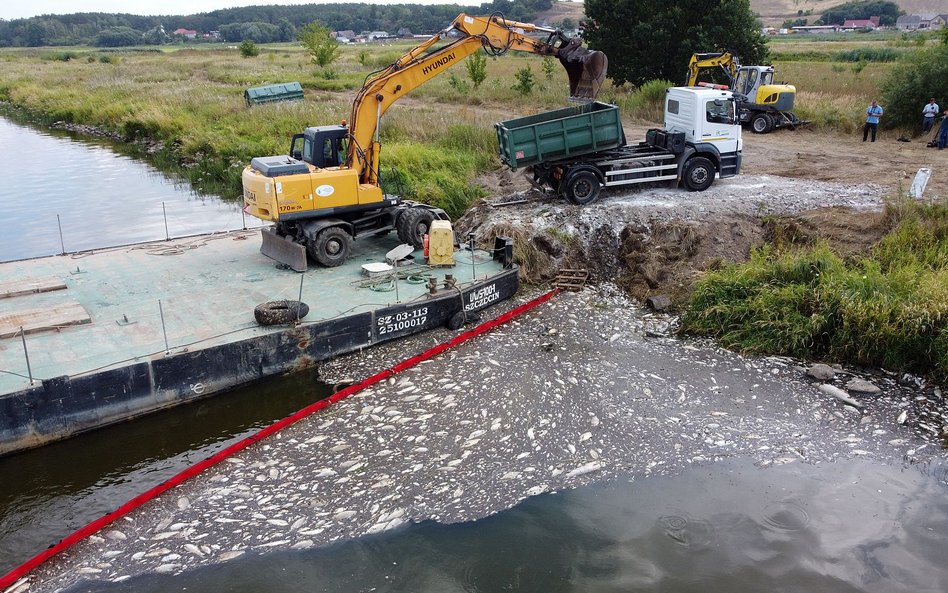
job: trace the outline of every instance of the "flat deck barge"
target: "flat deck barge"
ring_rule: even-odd
[[[464,249],[456,252],[454,267],[427,268],[420,251],[411,255],[415,263],[399,265],[397,281],[386,275],[373,278],[363,275],[362,264],[383,262],[385,253],[398,243],[389,237],[358,239],[347,263],[335,268],[312,267],[305,273],[289,272],[259,252],[259,231],[238,231],[68,255],[0,263],[0,456],[231,389],[237,385],[302,368],[337,355],[447,324],[512,296],[519,287],[518,270],[509,260],[510,247],[488,251]],[[255,306],[275,300],[303,300],[310,312],[297,323],[262,327],[254,318]]]

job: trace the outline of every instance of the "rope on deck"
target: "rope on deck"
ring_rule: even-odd
[[[555,289],[502,314],[419,354],[409,358],[362,381],[339,391],[327,398],[314,403],[221,450],[215,454],[183,470],[169,479],[128,501],[115,510],[87,524],[12,570],[0,578],[0,591],[20,584],[19,580],[54,556],[66,550],[115,521],[180,484],[254,444],[333,404],[478,336],[546,302],[558,293],[559,289]]]

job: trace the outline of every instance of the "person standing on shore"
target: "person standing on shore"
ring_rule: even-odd
[[[883,113],[882,107],[877,104],[877,101],[873,100],[866,111],[866,122],[863,131],[863,143],[867,140],[870,131],[871,129],[871,142],[875,142],[878,124]]]
[[[941,121],[939,129],[937,146],[939,150],[943,150],[944,148],[948,147],[948,110],[945,110],[943,119]]]
[[[926,134],[933,128],[935,117],[939,112],[939,107],[934,98],[931,98],[929,103],[924,106],[922,112],[923,116],[922,127],[922,135]]]

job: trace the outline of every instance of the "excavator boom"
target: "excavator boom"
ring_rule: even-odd
[[[607,59],[604,53],[585,49],[578,38],[569,38],[560,31],[531,24],[507,20],[499,16],[470,16],[462,13],[446,28],[411,50],[386,68],[368,79],[354,101],[350,121],[350,139],[345,166],[358,170],[361,183],[378,184],[379,139],[378,134],[381,117],[393,103],[409,92],[482,48],[492,55],[500,55],[512,50],[557,57],[567,71],[571,100],[590,101],[596,98],[606,75]],[[438,43],[450,38],[453,29],[460,37],[438,48]],[[547,34],[546,39],[535,37],[531,33]]]

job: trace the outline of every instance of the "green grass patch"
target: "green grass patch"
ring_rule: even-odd
[[[708,274],[696,286],[681,326],[686,332],[718,338],[725,347],[758,354],[778,354],[884,367],[929,375],[938,381],[948,380],[948,204],[905,206],[900,222],[866,257],[843,261],[822,244],[800,250],[782,251],[769,247],[756,250],[748,263],[730,265]]]

